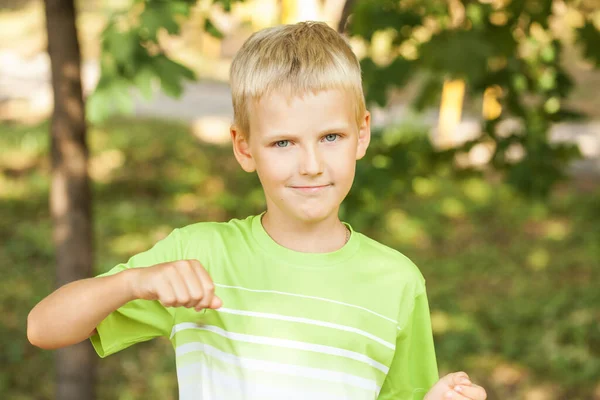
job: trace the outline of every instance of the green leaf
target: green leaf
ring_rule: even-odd
[[[86,103],[86,114],[87,118],[92,124],[96,124],[102,122],[110,113],[110,100],[108,95],[105,90],[97,90],[87,98]]]
[[[552,8],[553,0],[539,0],[535,1],[525,1],[525,8],[529,15],[531,22],[537,22],[545,29],[549,29],[549,16],[552,15]]]
[[[386,90],[388,83],[385,79],[377,79],[377,75],[379,75],[380,71],[377,65],[370,58],[366,58],[361,61],[361,67],[363,75],[363,87],[367,103],[375,103],[380,106],[385,106],[387,102],[387,92]]]
[[[365,92],[367,103],[375,103],[381,106],[385,106],[387,102],[387,91],[390,86],[401,86],[411,78],[415,70],[415,66],[411,61],[398,57],[390,65],[383,67],[376,65],[371,58],[366,58],[361,61],[361,68],[363,76],[363,88]]]
[[[119,31],[115,24],[107,26],[103,34],[103,41],[102,45],[103,53],[108,54],[114,58],[119,63],[123,63],[127,62],[133,58],[139,41],[139,37],[136,31],[132,30],[126,31]]]
[[[115,107],[114,111],[124,114],[128,114],[132,112],[134,106],[133,97],[129,90],[130,86],[129,82],[125,80],[117,80],[111,87],[111,92],[110,92],[112,99],[111,99]]]
[[[413,105],[417,111],[423,111],[425,108],[436,105],[439,101],[443,85],[443,81],[437,76],[429,76],[424,83],[421,88],[418,94],[413,102]]]
[[[355,6],[349,26],[349,30],[352,35],[358,35],[370,42],[374,33],[380,30],[384,30],[388,28],[395,28],[398,32],[398,36],[406,38],[405,31],[410,35],[411,28],[421,25],[423,21],[422,12],[406,8],[402,8],[399,1],[387,0],[381,0],[377,1],[358,1]]]
[[[470,81],[477,82],[485,78],[487,70],[488,59],[494,55],[494,45],[488,41],[478,32],[472,30],[470,31],[443,31],[433,36],[430,41],[426,43],[421,47],[421,52],[420,61],[428,70],[448,75],[453,78],[461,78]]]
[[[174,97],[178,97],[182,94],[183,88],[181,81],[184,79],[195,80],[195,75],[193,71],[182,65],[176,62],[175,62],[163,55],[159,55],[154,58],[153,66],[161,82],[161,87],[167,95]]]
[[[173,1],[169,2],[168,7],[170,8],[170,12],[174,15],[181,15],[189,18],[191,7],[197,2],[194,0],[188,0],[186,1]]]
[[[207,17],[205,20],[204,26],[204,30],[212,36],[221,40],[224,36],[218,28],[213,24],[211,20]]]
[[[148,66],[139,70],[134,77],[134,82],[137,88],[139,89],[145,99],[149,100],[152,96],[152,82],[156,75]]]
[[[555,68],[545,68],[542,72],[538,78],[537,82],[540,88],[546,91],[548,91],[556,87],[556,83],[557,74]]]
[[[130,113],[133,109],[133,99],[129,92],[130,82],[122,78],[114,78],[110,79],[104,78],[99,83],[94,93],[88,97],[86,107],[87,117],[90,122],[95,123],[101,122],[116,112],[123,113]]]
[[[146,39],[157,42],[157,34],[160,29],[164,29],[171,34],[175,34],[179,33],[179,24],[175,21],[173,13],[170,13],[171,9],[168,4],[155,5],[151,3],[152,5],[148,4],[140,16],[140,31],[144,33]]]
[[[484,9],[482,4],[475,3],[471,3],[467,5],[465,13],[471,22],[474,26],[479,27],[483,25],[485,17]]]
[[[588,117],[586,114],[579,111],[565,108],[561,108],[560,110],[553,114],[549,117],[552,122],[557,122],[572,121],[579,122],[584,120]]]
[[[582,28],[577,29],[577,42],[582,45],[583,49],[584,57],[593,62],[596,67],[600,67],[600,46],[598,45],[600,42],[600,33],[592,22],[588,21]]]
[[[513,33],[514,27],[508,24],[500,26],[490,25],[486,26],[485,31],[478,34],[483,34],[485,38],[488,42],[493,44],[492,49],[495,56],[502,56],[507,58],[514,54],[517,49],[518,44]]]
[[[229,12],[231,11],[232,4],[232,0],[218,0],[214,2],[221,4],[224,10],[224,11]]]

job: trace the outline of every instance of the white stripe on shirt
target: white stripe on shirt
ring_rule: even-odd
[[[342,383],[368,390],[379,392],[380,388],[376,381],[341,372],[317,368],[299,366],[249,358],[241,357],[224,352],[212,346],[198,342],[185,344],[177,347],[176,351],[177,357],[193,352],[200,351],[207,355],[229,364],[235,365],[242,368],[262,371],[272,373],[320,380],[335,383]]]
[[[270,293],[291,296],[311,299],[323,301],[341,305],[354,308],[360,309],[367,312],[377,316],[381,318],[391,322],[397,325],[397,321],[393,319],[361,306],[330,299],[319,297],[292,293],[272,290],[264,290],[252,289],[239,286],[234,286],[219,284],[215,284],[216,287],[228,289],[235,289],[259,293]]]
[[[254,317],[272,319],[321,326],[344,331],[352,332],[371,339],[379,343],[392,350],[395,350],[395,345],[380,338],[372,334],[356,328],[338,324],[322,321],[299,317],[295,317],[283,315],[250,311],[242,310],[238,310],[221,307],[221,308],[214,310],[219,313],[224,313]]]
[[[259,344],[302,350],[348,358],[367,364],[379,370],[385,374],[389,372],[389,368],[382,364],[363,354],[330,346],[316,344],[292,340],[230,332],[216,326],[199,324],[189,322],[187,323],[180,323],[173,327],[173,331],[170,337],[173,337],[175,333],[190,329],[209,331],[231,340],[236,341]]]
[[[298,387],[290,387],[259,383],[254,380],[249,381],[226,372],[214,369],[202,362],[182,366],[177,368],[177,373],[180,384],[179,388],[180,400],[232,400],[236,399],[257,400],[304,400],[308,399],[315,400],[348,400],[347,392],[350,391],[356,395],[356,388],[345,389],[336,387],[338,393],[332,393],[328,391],[320,391],[306,385],[299,384]],[[370,391],[364,399],[372,400],[376,397]]]

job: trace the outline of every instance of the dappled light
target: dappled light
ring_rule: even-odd
[[[459,219],[465,216],[465,209],[464,205],[462,201],[456,198],[451,197],[447,197],[442,200],[441,205],[441,211],[442,215],[452,219]]]
[[[110,241],[108,249],[124,259],[131,255],[139,253],[146,250],[151,247],[154,243],[153,239],[149,235],[141,233],[126,233],[116,237]]]
[[[467,197],[471,201],[480,206],[484,206],[488,204],[493,194],[492,184],[482,179],[473,178],[465,180],[462,184],[462,188],[463,192]]]
[[[356,175],[363,190],[345,204],[346,219],[357,229],[400,250],[414,260],[427,278],[433,313],[432,317],[442,372],[462,366],[475,368],[477,376],[489,380],[497,394],[531,390],[536,384],[508,383],[502,364],[523,358],[519,364],[532,376],[540,373],[544,382],[559,377],[563,367],[547,370],[554,362],[545,346],[551,346],[566,355],[583,350],[592,344],[584,339],[565,347],[559,342],[539,342],[538,337],[549,329],[557,335],[564,329],[591,330],[598,310],[593,307],[594,283],[598,278],[593,249],[598,241],[594,215],[600,192],[580,196],[574,186],[564,187],[545,204],[527,202],[506,185],[491,183],[481,177],[453,178],[441,169],[438,175],[421,175],[417,167],[426,161],[419,158],[403,167],[405,178],[391,178],[401,159],[374,141],[372,156],[387,157],[392,163],[361,160]],[[134,254],[147,248],[176,227],[203,220],[225,220],[258,212],[263,208],[264,198],[257,180],[240,170],[229,148],[199,143],[184,125],[154,121],[115,120],[90,131],[93,157],[120,161],[111,165],[109,180],[94,180],[96,226],[97,272],[103,272]],[[37,168],[17,180],[29,193],[16,199],[3,198],[0,217],[4,222],[0,236],[5,239],[2,256],[19,271],[36,275],[25,293],[47,293],[51,285],[53,262],[47,207],[48,186],[37,183],[48,178],[48,172]],[[174,389],[170,358],[164,356],[167,344],[158,341],[109,358],[102,368],[102,376],[112,376],[109,371],[122,371],[114,387],[104,389],[108,399],[119,391],[131,393],[131,384],[142,393],[168,393]],[[0,142],[9,151],[42,143],[46,128],[42,126],[25,134],[4,130]],[[566,306],[574,312],[572,317],[551,328],[545,322],[549,316],[560,315]],[[42,355],[36,353],[16,361],[32,371]],[[390,143],[405,143],[411,135],[406,133]],[[587,361],[574,358],[563,362],[576,366]],[[548,316],[536,314],[539,307],[547,308]],[[31,298],[19,306],[25,311],[31,304]],[[513,330],[524,335],[520,342],[512,334]],[[157,378],[150,381],[140,378],[144,373]],[[584,378],[571,374],[571,379],[580,383]],[[21,226],[17,233],[7,230],[12,226]],[[163,177],[167,170],[170,178],[168,184]],[[9,301],[3,293],[2,302]],[[476,357],[481,351],[488,355]]]
[[[421,197],[430,197],[436,193],[439,188],[436,182],[431,178],[422,177],[416,176],[412,181],[412,188],[417,195]]]
[[[113,179],[113,174],[118,168],[122,167],[125,161],[125,157],[122,151],[118,149],[108,149],[90,158],[89,163],[89,173],[91,178],[99,182],[106,183]]]
[[[144,251],[179,227],[202,221],[226,221],[263,212],[266,200],[257,175],[243,172],[232,153],[229,130],[233,119],[228,78],[232,57],[250,34],[260,28],[309,19],[345,26],[344,33],[360,61],[373,127],[370,149],[357,166],[354,185],[340,210],[340,217],[358,231],[403,253],[418,266],[426,282],[440,374],[463,369],[488,390],[489,399],[550,400],[600,400],[600,295],[600,207],[600,13],[594,0],[496,0],[432,2],[375,0],[354,0],[350,15],[344,15],[345,0],[139,1],[131,8],[131,0],[76,1],[82,67],[72,61],[57,72],[69,80],[56,90],[67,117],[57,131],[68,138],[72,122],[85,116],[89,156],[73,143],[63,142],[64,163],[91,180],[94,236],[94,274],[102,273]],[[27,312],[55,286],[57,250],[53,241],[68,240],[69,182],[65,174],[51,174],[50,131],[53,97],[43,1],[13,1],[0,11],[0,264],[4,267],[0,290],[0,399],[52,399],[56,383],[51,352],[39,351],[26,341]],[[157,340],[101,360],[98,379],[99,399],[175,400],[178,396],[172,347],[168,340]],[[69,95],[81,77],[86,106]],[[51,226],[50,203],[55,205],[57,227]]]
[[[542,270],[547,268],[550,260],[550,254],[546,249],[541,247],[537,247],[532,249],[529,253],[526,260],[528,265],[532,270],[537,271]]]
[[[572,223],[570,219],[564,218],[550,218],[548,219],[536,220],[534,219],[527,221],[524,227],[524,232],[535,238],[541,238],[556,241],[566,240],[572,231]]]
[[[36,148],[26,149],[28,148],[22,148],[9,151],[1,152],[0,155],[0,168],[4,171],[7,176],[17,177],[26,173],[39,166],[40,162],[40,156]]]
[[[391,239],[398,243],[405,245],[413,246],[422,249],[427,248],[432,244],[421,222],[417,218],[412,218],[400,209],[394,209],[387,212],[386,221],[386,230],[390,233]]]
[[[231,118],[225,117],[202,117],[204,118],[199,118],[192,123],[191,128],[193,136],[206,143],[221,145],[230,145],[230,135],[229,130],[231,123]]]

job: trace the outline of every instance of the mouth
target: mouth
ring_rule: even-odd
[[[316,193],[329,187],[333,185],[332,184],[329,184],[325,185],[320,185],[300,186],[290,186],[290,188],[303,193]]]

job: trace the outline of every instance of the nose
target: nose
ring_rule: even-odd
[[[322,156],[320,152],[317,148],[311,147],[303,149],[301,157],[300,164],[299,172],[303,175],[320,175],[323,171],[323,161]]]

